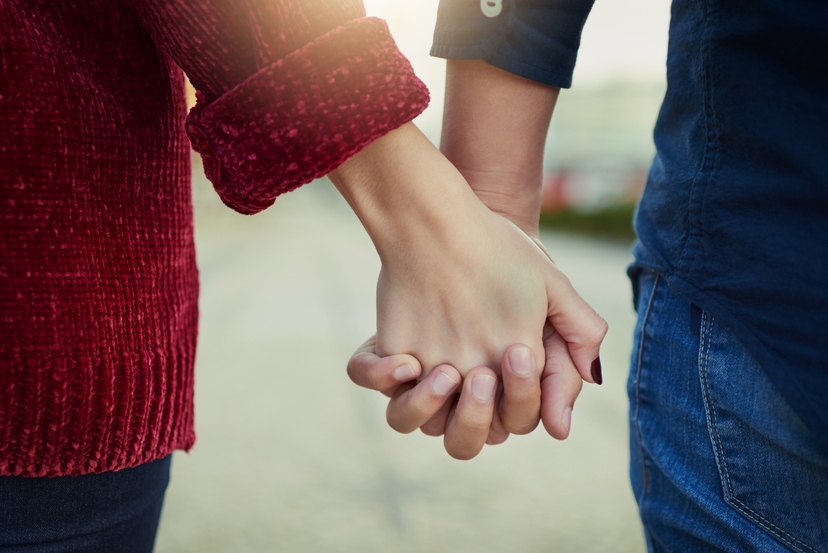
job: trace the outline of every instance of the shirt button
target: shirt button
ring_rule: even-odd
[[[492,18],[497,17],[502,11],[502,0],[480,0],[480,5],[482,13],[487,17]]]

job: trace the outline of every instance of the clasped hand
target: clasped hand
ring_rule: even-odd
[[[563,440],[569,433],[572,408],[584,381],[593,382],[599,347],[607,329],[605,321],[584,301],[539,245],[507,219],[489,210],[473,193],[460,173],[415,128],[400,128],[365,149],[330,176],[362,220],[383,262],[377,288],[377,333],[354,354],[347,371],[354,382],[389,395],[388,424],[402,433],[420,428],[428,435],[445,435],[445,448],[453,458],[471,459],[487,444],[504,442],[509,433],[526,434],[542,422],[551,436]]]

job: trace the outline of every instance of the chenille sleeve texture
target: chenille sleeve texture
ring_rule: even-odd
[[[570,88],[582,29],[595,0],[440,0],[431,55],[448,59],[478,59],[510,72],[541,83],[561,88]]]
[[[270,206],[279,195],[329,173],[372,141],[416,117],[429,103],[428,89],[415,75],[407,59],[398,50],[384,21],[366,16],[361,0],[130,0],[132,5],[160,49],[182,68],[197,91],[197,104],[187,117],[186,128],[194,149],[201,154],[206,172],[223,202],[240,213],[253,214]]]

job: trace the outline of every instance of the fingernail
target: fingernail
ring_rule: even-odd
[[[404,365],[397,367],[394,371],[393,375],[396,380],[402,382],[410,380],[416,377],[416,373],[409,363],[404,364]]]
[[[530,375],[535,367],[534,358],[530,349],[526,347],[513,348],[509,353],[509,360],[512,371],[521,376],[525,377]]]
[[[496,384],[496,380],[489,375],[479,374],[472,379],[471,390],[474,396],[481,401],[485,401],[490,399],[494,392]]]
[[[441,396],[446,395],[456,387],[458,383],[443,372],[441,370],[434,380],[432,386],[435,393]]]
[[[601,364],[600,357],[598,357],[591,363],[591,373],[592,377],[596,384],[601,385],[603,381],[602,374],[602,369]]]
[[[568,434],[571,427],[572,407],[568,407],[563,411],[562,422],[566,430]]]

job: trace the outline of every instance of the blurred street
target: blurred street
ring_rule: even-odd
[[[199,168],[195,168],[197,243],[202,286],[200,334],[196,384],[197,443],[191,454],[176,453],[156,549],[157,553],[266,552],[317,553],[392,552],[643,552],[643,539],[627,477],[628,463],[625,383],[634,318],[625,268],[630,258],[629,246],[547,233],[543,242],[583,296],[607,319],[611,327],[602,351],[605,385],[585,387],[574,411],[572,438],[558,443],[540,428],[528,436],[513,436],[502,446],[486,447],[479,457],[469,462],[454,461],[444,452],[441,440],[419,434],[398,435],[384,423],[385,397],[350,384],[344,369],[349,356],[374,330],[374,288],[380,263],[364,230],[330,184],[321,180],[279,199],[274,207],[255,217],[242,217],[219,204]]]

